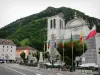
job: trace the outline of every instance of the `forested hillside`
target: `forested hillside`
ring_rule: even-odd
[[[89,23],[89,27],[92,28],[93,25],[96,25],[97,27],[97,32],[100,32],[100,20],[96,18],[90,17],[79,11],[74,9],[64,7],[56,8],[52,7],[48,7],[48,8],[36,14],[31,15],[17,20],[11,23],[0,29],[0,38],[4,38],[5,40],[5,38],[13,40],[17,46],[24,46],[28,45],[33,47],[39,50],[43,50],[43,41],[46,40],[47,30],[46,31],[47,25],[47,17],[48,17],[59,14],[59,13],[63,13],[64,15],[64,16],[66,23],[70,20],[74,18],[74,13],[76,12],[78,17],[82,17],[83,19]]]

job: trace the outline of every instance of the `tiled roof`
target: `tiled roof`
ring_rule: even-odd
[[[16,50],[37,50],[29,46],[25,46],[23,47],[17,47]]]
[[[15,45],[12,40],[4,39],[0,39],[0,45]]]

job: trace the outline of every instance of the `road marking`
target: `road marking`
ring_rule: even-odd
[[[27,66],[21,66],[20,68],[25,70],[33,72],[37,74],[41,74],[41,75],[45,73],[38,71],[40,70],[36,71],[38,70],[32,70],[32,68],[30,68]],[[15,67],[19,68],[20,67],[13,65],[15,66],[9,65],[7,66],[11,67]],[[27,69],[26,70],[26,68],[27,68]]]
[[[37,75],[41,75],[43,74],[39,74],[35,73]]]
[[[64,74],[58,73],[56,74],[58,75],[62,75]]]
[[[22,75],[27,75],[23,73],[13,69],[3,66],[4,67],[13,71],[18,73]]]

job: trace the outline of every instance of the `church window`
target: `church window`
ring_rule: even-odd
[[[62,23],[62,30],[63,28],[63,21],[61,21]]]
[[[60,30],[61,28],[61,20],[59,21],[60,23]]]
[[[54,28],[56,28],[56,20],[54,18]]]
[[[52,20],[50,20],[50,25],[52,30]]]
[[[60,20],[60,29],[63,29],[63,21]]]

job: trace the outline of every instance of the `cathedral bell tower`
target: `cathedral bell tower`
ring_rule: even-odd
[[[64,15],[61,13],[59,14],[54,16],[48,17],[48,21],[47,30],[47,40],[51,40],[51,35],[54,34],[56,40],[59,39],[60,39],[61,31],[65,26],[65,21],[62,16]]]
[[[48,21],[47,24],[48,22],[47,27],[47,43],[49,40],[50,44],[50,48],[46,50],[48,51],[48,52],[52,54],[53,53],[55,53],[57,56],[59,54],[57,50],[56,51],[56,47],[55,49],[54,46],[55,41],[57,44],[59,39],[60,41],[61,37],[62,34],[61,33],[65,26],[65,20],[63,18],[63,14],[61,13],[59,14],[54,16],[48,17]]]

